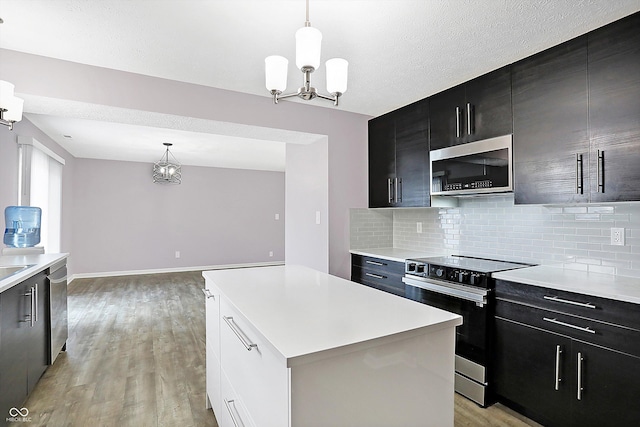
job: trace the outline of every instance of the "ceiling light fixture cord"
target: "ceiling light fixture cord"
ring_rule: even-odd
[[[326,68],[327,90],[331,95],[325,95],[318,93],[315,87],[311,86],[310,75],[319,67],[322,35],[320,31],[311,26],[309,18],[309,0],[306,0],[306,19],[303,27],[296,32],[296,65],[303,74],[303,84],[296,92],[283,95],[287,84],[287,75],[288,61],[285,57],[274,55],[265,58],[265,71],[266,87],[272,96],[275,105],[281,99],[296,96],[304,100],[311,100],[317,98],[333,101],[334,106],[338,106],[338,99],[347,89],[348,62],[341,58],[334,58],[326,61]]]

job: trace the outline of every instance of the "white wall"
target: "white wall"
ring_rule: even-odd
[[[308,145],[288,144],[286,154],[286,215],[287,219],[285,229],[285,260],[287,264],[301,264],[325,272],[329,272],[329,246],[328,189],[329,185],[328,174],[328,141],[324,140]],[[320,224],[316,220],[318,214],[320,218]]]
[[[162,185],[151,182],[151,164],[101,160],[77,159],[75,188],[73,256],[77,267],[75,273],[94,273],[209,266],[284,260],[284,172],[274,172],[183,166],[182,171],[183,180],[181,185]],[[180,251],[180,258],[175,257],[175,251]],[[280,219],[275,221],[275,214],[279,214]]]
[[[3,64],[0,70],[0,78],[14,83],[19,94],[27,94],[125,108],[163,113],[271,128],[277,128],[326,135],[328,139],[329,198],[328,203],[329,229],[329,272],[344,277],[349,277],[350,271],[349,242],[349,207],[367,207],[367,116],[341,111],[337,109],[284,101],[274,106],[271,98],[245,94],[80,64],[7,50],[0,49]]]

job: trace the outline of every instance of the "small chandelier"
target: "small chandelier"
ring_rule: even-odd
[[[153,182],[163,184],[181,184],[181,166],[170,152],[168,148],[174,144],[170,143],[162,143],[167,147],[165,153],[159,161],[154,163],[153,168]],[[169,160],[169,156],[173,157],[173,162]]]
[[[310,85],[310,74],[317,69],[320,64],[320,56],[322,35],[320,31],[311,27],[309,19],[309,0],[306,0],[306,17],[305,26],[296,31],[296,65],[303,74],[303,86],[295,93],[281,95],[286,90],[288,61],[285,57],[275,55],[265,58],[265,67],[266,87],[272,95],[275,104],[281,99],[296,96],[304,100],[311,100],[317,97],[335,102],[334,106],[338,106],[338,99],[347,90],[347,80],[348,62],[341,58],[334,58],[326,61],[326,74],[327,90],[331,96],[318,93],[316,89]]]
[[[14,96],[14,85],[4,80],[0,80],[0,124],[8,126],[10,130],[13,130],[13,124],[21,120],[22,116],[24,100]]]

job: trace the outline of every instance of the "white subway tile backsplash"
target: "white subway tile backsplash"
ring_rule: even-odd
[[[351,209],[351,248],[356,249],[388,247],[393,246],[405,249],[430,251],[444,249],[452,253],[542,264],[563,264],[565,268],[640,277],[640,202],[635,202],[600,205],[543,206],[513,205],[513,195],[502,195],[459,199],[459,206],[454,208],[392,209],[385,210]],[[611,246],[610,227],[625,227],[625,246]],[[422,233],[416,232],[416,222],[422,222]]]

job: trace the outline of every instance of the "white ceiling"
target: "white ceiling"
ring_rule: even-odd
[[[343,57],[349,61],[348,90],[341,99],[338,109],[376,116],[552,46],[640,10],[639,0],[310,0],[310,22],[323,33],[322,58]],[[290,60],[289,91],[300,85],[301,74],[295,70],[295,31],[304,24],[305,0],[1,0],[0,47],[54,58],[269,97],[264,84],[264,58],[271,54],[285,55]],[[164,128],[147,113],[128,111],[125,115],[134,123],[110,121],[97,106],[92,117],[55,117],[62,106],[34,97],[25,101],[26,117],[78,157],[111,158],[117,153],[134,155],[132,147],[153,149],[155,158],[162,154],[161,142],[175,142],[176,157],[185,164],[187,158],[203,159],[208,152],[218,158],[226,151],[244,153],[247,145],[266,151],[257,157],[268,159],[267,150],[272,146],[284,165],[284,141],[298,140],[287,133],[272,132],[272,145],[259,133],[245,128],[235,133],[224,124],[186,118],[173,118],[184,125],[173,130]],[[322,68],[312,75],[312,84],[324,93],[324,72]],[[244,167],[278,170],[277,161],[268,165],[249,165]],[[232,157],[223,167],[237,167],[243,156]],[[327,108],[337,108],[325,101],[310,101]],[[318,139],[318,134],[306,137],[307,143]],[[62,133],[73,134],[71,140],[59,137]],[[183,143],[188,145],[180,155],[176,152]],[[100,121],[100,132],[94,132]],[[215,165],[215,159],[205,165]]]

